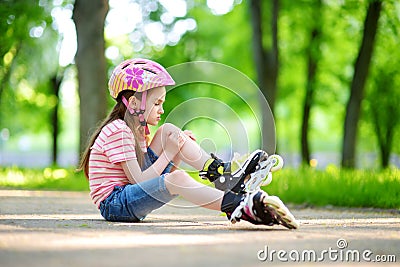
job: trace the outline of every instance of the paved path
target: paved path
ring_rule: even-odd
[[[102,219],[86,193],[26,191],[16,191],[0,190],[0,266],[71,266],[75,267],[88,266],[98,267],[104,266],[266,266],[272,263],[283,264],[284,259],[293,264],[296,259],[304,265],[323,265],[327,264],[340,266],[344,264],[359,265],[357,257],[366,264],[364,259],[393,261],[394,256],[397,262],[385,263],[384,266],[397,266],[400,261],[400,212],[378,211],[351,209],[325,209],[291,208],[295,216],[300,220],[301,226],[300,230],[288,230],[279,226],[269,227],[255,226],[243,221],[232,226],[220,213],[200,208],[190,208],[188,203],[182,200],[177,200],[150,215],[141,223],[111,223]],[[375,262],[367,265],[382,266]]]

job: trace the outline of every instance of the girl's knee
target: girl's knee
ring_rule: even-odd
[[[161,155],[162,152],[165,148],[166,143],[167,139],[171,132],[176,132],[181,130],[176,126],[170,123],[165,123],[158,128],[151,142],[150,146],[153,151],[158,155]]]
[[[181,129],[173,124],[171,123],[166,123],[162,125],[158,128],[157,132],[161,132],[160,133],[165,135],[170,133],[171,132],[181,131]]]

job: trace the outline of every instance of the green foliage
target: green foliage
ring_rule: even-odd
[[[255,75],[255,71],[252,59],[252,54],[251,31],[247,4],[242,4],[234,6],[234,11],[228,13],[224,15],[213,15],[210,9],[206,8],[205,3],[197,3],[194,7],[189,10],[187,16],[195,18],[197,25],[196,30],[185,34],[177,45],[167,46],[161,51],[155,54],[153,58],[165,66],[170,66],[190,61],[210,61],[222,63],[235,68],[254,80]],[[245,92],[254,95],[247,103],[233,92],[228,89],[214,85],[202,83],[181,86],[168,92],[167,99],[164,105],[165,109],[165,113],[164,118],[179,105],[186,101],[198,98],[205,97],[214,99],[229,107],[234,111],[236,116],[229,116],[229,114],[215,114],[214,120],[219,121],[226,125],[239,123],[238,118],[245,120],[251,116],[254,109],[257,113],[258,103],[257,92]],[[187,127],[196,132],[200,141],[204,138],[210,138],[219,146],[225,146],[229,145],[226,139],[222,139],[220,134],[214,135],[215,131],[209,128],[211,123],[204,127],[205,123],[197,119]],[[195,111],[205,109],[201,106],[192,106],[191,109]],[[221,25],[221,27],[215,27],[215,25]],[[254,144],[259,143],[255,139]],[[207,127],[207,131],[203,130]]]
[[[49,131],[49,114],[56,101],[48,85],[49,78],[56,73],[58,66],[58,42],[62,37],[57,31],[51,12],[74,1],[51,1],[7,0],[2,2],[0,10],[0,65],[0,129],[9,128],[13,139],[21,134],[42,134]],[[143,12],[143,21],[130,33],[106,39],[106,47],[118,47],[119,55],[109,60],[110,66],[114,66],[125,58],[142,56],[155,59],[167,67],[192,60],[206,60],[220,62],[236,68],[255,80],[255,67],[253,53],[251,19],[248,1],[235,1],[231,11],[223,15],[214,15],[204,0],[187,1],[187,14],[182,17],[173,17],[169,24],[161,19],[169,11],[157,0],[137,0]],[[346,102],[349,96],[349,87],[353,72],[353,66],[362,35],[363,22],[369,0],[347,1],[323,1],[320,17],[322,32],[316,94],[312,109],[310,135],[312,152],[328,151],[339,152],[342,135],[342,127]],[[312,17],[315,1],[301,1],[281,0],[278,25],[280,67],[279,71],[278,94],[275,116],[279,152],[298,153],[300,146],[301,105],[306,85],[306,54],[313,22]],[[384,0],[367,88],[366,98],[363,104],[363,119],[359,131],[358,153],[379,151],[375,136],[375,126],[370,112],[373,107],[379,107],[383,114],[389,114],[388,105],[398,97],[399,76],[398,71],[400,52],[398,48],[400,23],[399,19],[400,3],[394,0]],[[188,99],[210,95],[227,103],[244,117],[249,111],[247,106],[257,106],[257,98],[251,103],[244,103],[234,95],[209,85],[195,85],[171,91],[167,97],[165,118],[174,107]],[[178,23],[191,18],[196,22],[196,28],[183,33],[178,41],[159,46],[151,43],[143,30],[147,23],[157,22],[162,24],[166,37]],[[264,40],[266,45],[270,37],[270,5],[264,0]],[[397,124],[392,146],[393,153],[400,153],[400,132]],[[391,84],[390,88],[381,89],[384,83]],[[75,83],[75,74],[67,79]],[[110,107],[115,103],[109,98]],[[384,82],[383,77],[392,78]]]
[[[319,63],[316,80],[316,89],[311,113],[310,130],[311,151],[334,151],[339,152],[342,133],[342,127],[346,103],[349,95],[349,87],[353,72],[353,66],[362,33],[362,23],[367,1],[358,1],[356,5],[354,1],[323,1],[319,20],[322,32],[320,50],[318,61]],[[279,95],[276,112],[278,139],[280,149],[286,151],[299,151],[300,145],[301,106],[299,100],[304,98],[306,83],[306,51],[309,45],[310,31],[314,23],[313,19],[303,19],[312,17],[314,6],[312,1],[283,1],[279,21],[280,38],[279,42],[281,66],[279,80]]]
[[[87,180],[82,172],[77,172],[73,169],[67,169],[54,167],[42,169],[33,169],[13,167],[9,167],[7,168],[0,168],[0,188],[30,189],[56,190],[81,191],[87,191],[89,188]]]
[[[310,168],[290,169],[285,169],[274,174],[272,184],[262,188],[270,194],[279,196],[285,202],[323,206],[328,205],[350,207],[362,207],[385,208],[400,209],[400,169],[388,169],[383,171],[363,170],[342,170],[334,166],[329,166],[324,170],[318,170]]]
[[[55,100],[49,88],[49,80],[51,75],[55,75],[58,65],[58,57],[57,44],[59,37],[52,25],[53,21],[50,13],[52,6],[51,1],[36,1],[23,0],[19,1],[5,1],[0,10],[0,30],[3,34],[0,38],[0,80],[0,125],[9,129],[13,135],[21,133],[27,130],[38,132],[48,129],[48,123],[44,123],[49,117],[49,112],[55,104]],[[37,118],[32,121],[32,117]]]
[[[400,96],[399,92],[400,84],[400,77],[398,69],[398,63],[400,60],[400,54],[397,49],[400,38],[399,28],[394,25],[398,25],[400,21],[398,17],[395,13],[396,7],[394,3],[388,1],[384,3],[383,15],[380,20],[380,30],[377,36],[377,45],[375,51],[375,56],[372,62],[365,99],[363,105],[363,114],[361,128],[361,141],[370,145],[369,150],[382,149],[382,143],[386,143],[391,151],[388,152],[400,153],[400,142],[398,142],[400,133],[400,120],[398,114],[400,114]],[[369,142],[372,135],[377,142]],[[397,11],[400,8],[397,4]]]

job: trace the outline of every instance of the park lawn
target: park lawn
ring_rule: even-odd
[[[15,189],[38,190],[83,191],[89,191],[89,186],[88,181],[82,172],[77,172],[72,168],[58,168],[56,167],[40,169],[13,167],[9,167],[5,168],[0,168],[0,188]]]
[[[378,171],[379,170],[344,170],[332,165],[323,170],[311,169],[313,168],[285,169],[274,174],[272,183],[262,188],[270,194],[279,196],[284,201],[300,204],[307,204],[321,206],[327,205],[349,207],[365,207],[395,209],[400,209],[400,170],[395,168]]]
[[[373,208],[396,209],[400,209],[400,170],[395,168],[380,171],[374,170],[343,170],[334,166],[329,166],[324,170],[319,170],[307,167],[296,169],[286,168],[273,174],[273,182],[269,185],[262,188],[271,195],[278,195],[285,203],[302,204],[320,206],[367,207]],[[15,189],[40,190],[52,190],[85,191],[89,190],[88,182],[82,172],[77,172],[73,169],[55,168],[33,169],[13,167],[0,168],[0,188]],[[206,184],[211,184],[199,178],[197,173],[191,173],[192,177]]]

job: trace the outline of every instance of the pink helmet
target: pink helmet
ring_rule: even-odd
[[[110,94],[115,100],[119,93],[124,90],[132,90],[138,92],[143,92],[152,88],[170,85],[175,85],[174,81],[167,71],[159,64],[153,61],[146,59],[136,58],[132,59],[126,60],[121,63],[114,69],[108,84],[110,93]]]

